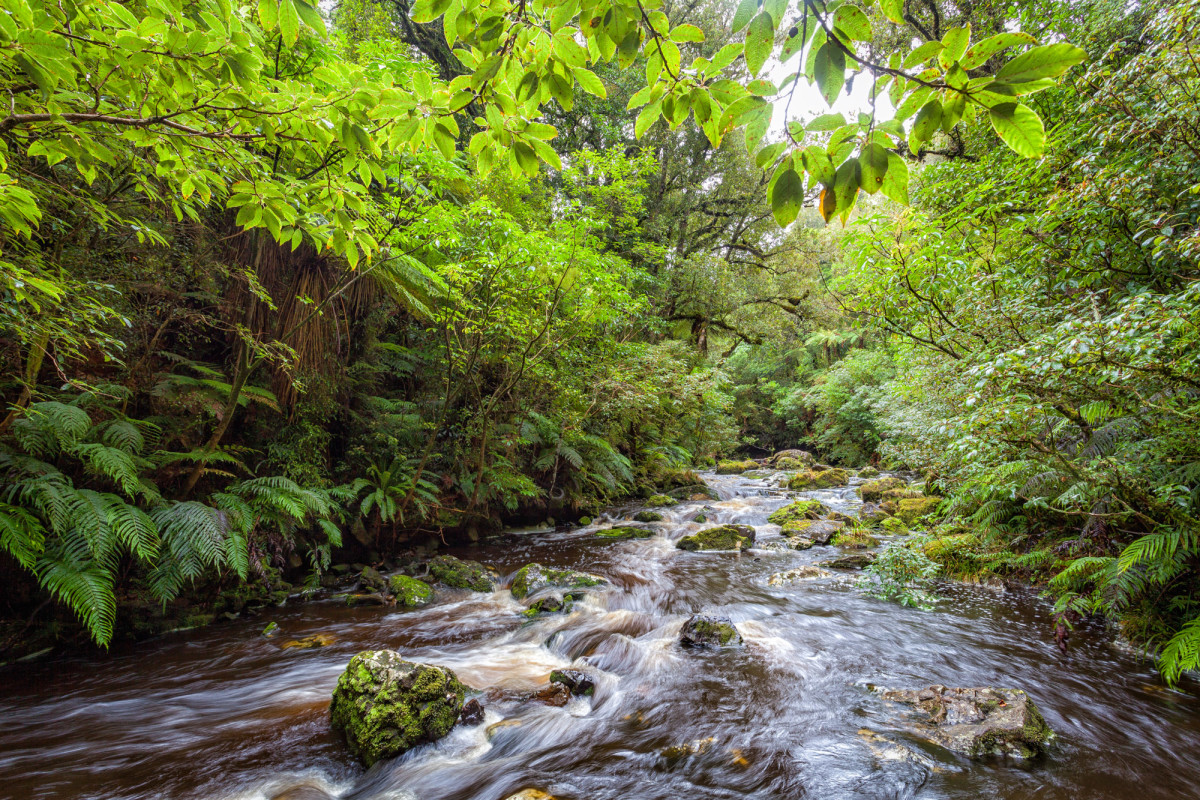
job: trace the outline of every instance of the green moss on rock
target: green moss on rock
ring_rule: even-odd
[[[427,583],[405,575],[392,575],[388,581],[388,588],[395,597],[398,605],[409,608],[414,608],[428,605],[433,599],[434,593],[432,588]]]
[[[860,549],[866,549],[880,545],[880,540],[861,529],[849,529],[839,533],[833,538],[832,543],[836,546],[851,550]]]
[[[715,470],[718,475],[725,475],[740,474],[750,470],[758,468],[759,464],[753,460],[738,461],[726,460],[718,463]]]
[[[679,501],[672,497],[662,494],[657,494],[648,498],[644,503],[649,507],[654,508],[676,506]]]
[[[625,525],[627,526],[616,526],[609,528],[596,531],[595,536],[603,539],[620,540],[650,538],[655,535],[653,531],[647,528]]]
[[[344,736],[350,752],[368,766],[384,758],[394,757],[423,742],[436,740],[449,732],[457,720],[467,689],[449,669],[407,661],[393,650],[363,651],[353,657],[340,677],[334,690],[330,708],[332,727]]]
[[[864,502],[878,502],[883,499],[883,493],[888,490],[901,488],[906,485],[903,479],[893,476],[889,476],[866,482],[857,488],[857,493]]]
[[[578,590],[607,584],[607,580],[597,575],[566,569],[549,568],[537,563],[531,563],[521,568],[514,577],[510,589],[515,599],[522,599],[547,587],[555,587],[572,590]]]
[[[493,590],[499,578],[494,571],[478,562],[459,559],[449,555],[433,558],[429,565],[430,574],[438,581],[449,587],[467,589],[480,592],[489,592]]]
[[[791,521],[798,520],[817,520],[824,514],[828,513],[828,509],[821,503],[815,500],[799,500],[777,510],[767,518],[770,523],[782,526]]]
[[[646,523],[662,521],[664,518],[662,514],[650,511],[641,511],[634,515],[633,519],[638,522]]]
[[[899,500],[898,509],[895,516],[910,527],[919,519],[933,513],[941,503],[942,498],[933,496],[914,498],[907,498]]]
[[[690,647],[721,647],[741,645],[743,640],[730,618],[707,615],[694,615],[686,621],[681,631],[680,640],[683,645]]]
[[[752,527],[741,525],[724,525],[702,530],[692,535],[683,537],[677,542],[676,547],[686,551],[711,550],[736,550],[749,548],[755,542],[755,532]]]
[[[788,488],[792,490],[825,489],[849,485],[849,475],[847,471],[839,468],[833,468],[819,471],[810,470],[796,473],[788,480]]]

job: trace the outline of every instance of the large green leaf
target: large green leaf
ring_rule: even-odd
[[[914,122],[909,137],[910,149],[915,153],[920,149],[920,145],[931,140],[934,132],[941,127],[943,109],[940,100],[934,99],[928,102],[920,109]]]
[[[1002,140],[1012,149],[1019,154],[1026,157],[1040,157],[1044,151],[1045,137],[1043,122],[1037,114],[1025,105],[1009,102],[994,106],[990,112],[992,125]]]
[[[873,37],[871,24],[865,13],[856,6],[848,4],[838,7],[833,16],[833,21],[835,28],[842,31],[852,39],[860,41],[870,41]]]
[[[814,68],[816,81],[822,95],[828,104],[832,105],[841,92],[845,82],[845,56],[841,49],[833,42],[826,42],[817,53]]]
[[[885,196],[899,203],[907,205],[909,201],[908,194],[908,188],[909,172],[907,162],[897,154],[888,152],[888,168],[880,189]]]
[[[947,32],[942,40],[944,48],[939,55],[939,62],[944,68],[958,61],[963,55],[969,43],[971,27],[969,25],[962,27],[956,27]]]
[[[1054,78],[1063,75],[1072,67],[1086,59],[1086,51],[1072,44],[1066,43],[1059,43],[1034,48],[1016,57],[1003,66],[997,74],[997,80],[1007,83],[1022,83],[1034,81],[1044,78]]]
[[[899,24],[904,22],[903,18],[904,8],[904,0],[880,0],[880,8],[888,19]]]
[[[882,188],[889,166],[889,153],[885,148],[875,142],[864,147],[859,158],[861,173],[861,188],[869,194],[874,194]]]
[[[803,201],[803,182],[801,176],[792,168],[788,166],[773,184],[770,199],[773,214],[777,223],[782,227],[791,224],[796,218]]]
[[[773,22],[769,14],[761,12],[750,23],[747,31],[744,51],[747,66],[752,76],[756,76],[770,55],[773,45],[775,31]]]
[[[741,0],[735,12],[732,22],[732,32],[736,33],[740,31],[748,25],[758,12],[759,5],[758,0]]]
[[[978,42],[970,47],[959,61],[960,66],[964,69],[969,70],[981,66],[997,53],[1007,48],[1023,44],[1036,44],[1036,38],[1029,34],[1021,32],[1007,32],[994,35]]]

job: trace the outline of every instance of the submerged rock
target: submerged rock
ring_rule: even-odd
[[[509,796],[504,800],[556,800],[553,796],[547,792],[539,789],[528,788]]]
[[[877,479],[863,484],[858,488],[857,493],[864,502],[878,502],[883,499],[883,493],[888,490],[901,488],[906,485],[905,480],[892,476]]]
[[[479,592],[492,592],[499,580],[498,576],[490,567],[486,567],[478,562],[458,559],[452,556],[444,555],[433,558],[429,565],[430,574],[438,581],[449,587],[467,589]]]
[[[566,706],[570,702],[571,694],[569,690],[565,685],[558,683],[550,683],[549,685],[532,694],[528,699],[547,705],[558,707]]]
[[[535,617],[542,613],[569,612],[572,608],[574,597],[556,592],[551,592],[532,601],[523,613],[527,617]]]
[[[876,554],[867,552],[868,553],[858,553],[848,554],[835,559],[819,562],[820,566],[828,567],[838,569],[862,569],[874,562],[876,559]]]
[[[485,709],[478,699],[472,699],[463,705],[459,715],[459,722],[464,725],[472,727],[481,724],[485,718]]]
[[[401,754],[419,743],[435,740],[447,734],[458,719],[467,689],[449,669],[407,661],[395,650],[363,651],[353,657],[340,677],[334,690],[330,710],[333,728],[344,736],[350,751],[368,767],[381,759]]]
[[[747,549],[754,543],[756,536],[754,529],[750,526],[740,525],[724,525],[702,530],[694,534],[680,538],[675,547],[687,551],[710,550],[736,550]]]
[[[800,580],[810,580],[831,577],[832,573],[811,565],[806,565],[771,575],[768,580],[768,585],[777,586]]]
[[[329,634],[315,634],[295,640],[290,640],[280,645],[280,649],[310,649],[328,646],[336,641],[336,637]]]
[[[634,515],[633,519],[638,522],[646,523],[662,521],[664,518],[662,514],[650,511],[641,511]]]
[[[616,526],[609,528],[596,531],[594,535],[599,538],[619,540],[628,539],[639,539],[650,538],[655,535],[653,530],[643,527],[626,525],[624,526]]]
[[[914,706],[924,714],[928,729],[922,731],[928,739],[952,751],[975,757],[1001,755],[1028,758],[1044,754],[1054,735],[1034,703],[1023,690],[996,688],[951,688],[936,685],[920,690],[880,690],[882,699]]]
[[[555,587],[567,590],[579,590],[607,584],[607,580],[600,576],[568,569],[559,569],[549,568],[537,563],[531,563],[521,568],[514,577],[510,588],[514,598],[522,599],[541,590],[551,587]]]
[[[427,605],[433,600],[434,594],[433,589],[427,583],[405,575],[392,575],[388,581],[388,587],[391,593],[396,599],[397,605],[409,608],[414,608]]]
[[[681,644],[688,647],[720,647],[741,645],[743,641],[735,626],[729,618],[710,615],[694,615],[685,622],[681,631],[680,640]]]
[[[797,473],[790,478],[787,485],[790,490],[820,489],[838,487],[848,485],[849,475],[846,470],[838,468],[830,468],[819,471],[811,470]]]

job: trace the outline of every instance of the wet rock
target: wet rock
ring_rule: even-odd
[[[458,719],[467,689],[449,669],[407,661],[395,650],[363,651],[353,657],[337,682],[330,707],[332,727],[344,736],[350,751],[368,767],[381,759],[401,754],[419,743],[435,740],[447,734]]]
[[[687,551],[712,550],[740,550],[749,548],[754,542],[756,537],[755,531],[751,526],[739,525],[725,525],[701,530],[694,534],[680,538],[675,547]]]
[[[389,604],[389,599],[382,593],[352,593],[335,596],[339,599],[342,599],[348,606],[383,606]]]
[[[649,507],[654,508],[676,506],[679,502],[676,498],[661,494],[657,494],[648,498],[644,503]]]
[[[787,485],[790,490],[824,489],[849,485],[849,475],[847,471],[839,468],[829,468],[820,471],[812,470],[797,473],[790,478]]]
[[[715,470],[717,475],[724,475],[741,474],[749,470],[758,468],[760,466],[757,461],[751,460],[743,461],[722,461],[718,463]]]
[[[1044,754],[1054,735],[1034,703],[1023,690],[998,688],[951,688],[936,685],[920,690],[879,690],[883,699],[913,706],[923,713],[925,726],[921,731],[926,738],[952,751],[974,757],[1001,755],[1029,758]]]
[[[819,579],[831,577],[832,573],[811,565],[806,565],[771,575],[768,579],[768,586],[778,586],[797,581]]]
[[[515,794],[509,796],[504,800],[556,800],[550,793],[537,789],[531,788],[522,790]]]
[[[834,545],[847,549],[856,550],[862,550],[880,545],[880,540],[861,529],[848,529],[838,533],[832,541]]]
[[[942,501],[942,497],[932,496],[924,496],[917,498],[910,498],[900,499],[898,503],[898,509],[895,516],[910,527],[919,519],[933,513]]]
[[[885,532],[894,535],[905,535],[909,533],[908,527],[901,519],[894,517],[886,517],[881,521],[880,525]]]
[[[784,534],[799,534],[819,545],[827,545],[836,534],[843,530],[845,523],[828,520],[794,520],[784,525],[783,530]]]
[[[555,592],[551,592],[532,601],[523,613],[527,617],[535,617],[542,613],[569,612],[572,606],[574,597]]]
[[[659,752],[660,756],[672,762],[696,755],[703,755],[710,751],[715,741],[715,737],[709,737],[702,739],[698,739],[684,744],[665,747]]]
[[[694,500],[699,496],[699,499],[718,499],[717,495],[705,484],[701,483],[697,483],[692,485],[681,487],[667,492],[668,496],[681,500],[685,499]]]
[[[607,580],[597,575],[566,569],[549,568],[537,563],[531,563],[521,568],[514,577],[510,588],[514,598],[521,599],[547,588],[555,587],[567,590],[580,590],[607,584]]]
[[[786,540],[774,540],[756,545],[757,549],[768,552],[776,552],[783,553],[790,552],[792,549]]]
[[[316,634],[294,640],[290,640],[280,645],[280,649],[310,649],[328,646],[336,641],[336,637],[329,634]]]
[[[596,531],[594,535],[599,538],[617,540],[650,538],[655,535],[653,530],[643,527],[626,525],[624,526],[616,526],[609,528]]]
[[[799,470],[808,466],[803,462],[794,458],[786,457],[778,460],[772,465],[778,470],[786,470],[784,471]]]
[[[858,477],[865,479],[869,479],[877,477],[880,474],[878,469],[871,465],[867,465],[858,470]]]
[[[359,576],[359,582],[361,587],[377,592],[384,592],[387,588],[387,582],[378,570],[372,567],[368,566],[363,568]]]
[[[690,521],[696,523],[704,523],[708,521],[708,517],[703,513],[698,513],[692,517]]]
[[[817,500],[800,500],[776,510],[767,518],[770,523],[782,526],[789,522],[796,520],[817,520],[823,515],[829,513],[829,509]]]
[[[848,554],[835,559],[819,562],[820,566],[828,567],[838,569],[862,569],[874,562],[877,554],[869,553],[858,553]]]
[[[271,637],[275,635],[279,632],[279,625],[273,621],[266,625],[261,633],[262,637]]]
[[[658,522],[664,519],[663,515],[659,513],[650,511],[641,511],[634,515],[633,519],[638,522],[645,523]]]
[[[720,647],[741,645],[743,641],[735,626],[729,618],[710,615],[694,615],[684,623],[680,636],[680,643],[688,647]]]
[[[592,524],[592,518],[588,516],[583,516],[578,521],[579,526],[587,526]]]
[[[481,724],[485,718],[485,709],[478,699],[472,699],[465,703],[460,711],[458,720],[461,724],[472,727]]]
[[[799,551],[811,549],[815,544],[812,539],[802,536],[790,536],[785,539],[786,544],[790,549]]]
[[[414,608],[427,605],[433,600],[434,594],[433,589],[426,583],[406,575],[392,575],[388,580],[388,588],[396,600],[397,605],[408,608]]]
[[[537,702],[556,707],[564,706],[571,700],[571,694],[569,689],[564,685],[560,683],[551,683],[546,687],[534,693],[529,699]]]
[[[884,491],[905,487],[906,483],[903,479],[893,476],[889,476],[867,482],[858,487],[857,492],[860,498],[865,502],[878,502],[883,499]]]
[[[445,555],[436,557],[429,562],[429,573],[438,581],[449,587],[466,589],[479,592],[492,592],[499,580],[498,576],[490,567],[486,567],[478,562],[458,559],[452,556]]]
[[[778,467],[782,469],[784,467],[779,467],[779,462],[785,459],[789,459],[797,461],[806,466],[811,466],[815,461],[813,455],[806,451],[798,449],[788,449],[777,452],[771,457],[770,461]]]
[[[881,522],[888,516],[878,504],[869,502],[865,502],[858,510],[858,520],[862,524],[872,527]]]
[[[561,684],[567,687],[571,694],[577,696],[590,696],[594,694],[595,685],[593,679],[583,671],[571,669],[555,670],[550,673],[549,679],[551,683]]]

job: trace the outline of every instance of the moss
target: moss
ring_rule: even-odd
[[[810,520],[820,519],[822,514],[828,513],[828,509],[821,503],[815,500],[799,500],[773,512],[767,519],[770,523],[782,526],[790,521],[803,519]]]
[[[645,502],[646,505],[652,508],[676,506],[678,504],[678,500],[667,495],[657,494],[648,498]]]
[[[830,488],[848,485],[849,475],[846,470],[835,468],[821,471],[808,470],[803,472],[798,472],[789,479],[788,488],[792,490],[819,489]]]
[[[754,541],[754,529],[748,526],[725,525],[699,531],[695,534],[681,538],[676,544],[677,548],[687,551],[710,550],[737,550],[750,548]]]
[[[759,465],[755,460],[736,461],[729,460],[719,462],[716,467],[716,473],[723,475],[741,474],[748,470],[757,469]]]
[[[686,646],[717,646],[722,647],[742,644],[742,638],[730,619],[723,617],[715,617],[703,615],[695,615],[686,621],[681,632],[680,641]]]
[[[872,466],[869,465],[862,468],[858,471],[858,477],[866,479],[873,478],[879,475],[879,470]]]
[[[410,608],[420,607],[426,605],[432,601],[434,593],[432,588],[424,582],[405,575],[394,575],[389,578],[388,585],[391,592],[395,597],[398,605]]]
[[[901,478],[889,476],[864,483],[857,489],[857,493],[864,502],[878,502],[883,499],[884,492],[904,487],[906,483]]]
[[[1020,730],[991,730],[975,739],[969,755],[975,757],[1012,754],[1027,758],[1034,758],[1045,754],[1054,735],[1032,700],[1025,698],[1025,723]],[[993,703],[993,708],[999,705],[993,701],[988,701]]]
[[[805,464],[796,458],[785,457],[778,460],[775,464],[775,468],[779,470],[797,470],[805,468]]]
[[[596,531],[595,536],[599,538],[617,540],[650,538],[654,536],[654,532],[645,528],[630,526],[613,526],[615,527]]]
[[[579,525],[583,526],[587,526],[592,524],[592,518],[588,516],[583,516],[578,521]]]
[[[662,521],[664,519],[663,515],[656,512],[648,511],[641,511],[634,515],[633,519],[638,522],[646,523]]]
[[[339,679],[333,694],[330,710],[333,728],[343,734],[352,753],[368,766],[383,758],[399,755],[419,743],[434,740],[448,733],[457,720],[467,689],[450,670],[406,661],[393,651],[367,651],[354,656]]]
[[[852,529],[839,533],[832,539],[834,545],[848,549],[865,549],[879,545],[880,541],[865,531],[857,529]]]
[[[895,516],[911,527],[917,520],[933,513],[941,503],[942,498],[933,496],[914,498],[907,498],[899,500],[898,509]]]
[[[592,574],[565,569],[548,568],[536,563],[531,563],[519,569],[514,577],[510,589],[515,599],[522,599],[533,593],[550,586],[568,589],[583,589],[608,583],[604,578]]]
[[[886,532],[895,535],[905,535],[910,531],[903,521],[895,517],[886,517],[881,520],[879,524]]]
[[[452,556],[438,556],[429,563],[430,574],[438,581],[449,587],[467,589],[480,592],[493,591],[496,581],[495,573],[478,562],[458,559]]]
[[[796,533],[801,532],[812,526],[816,520],[808,519],[793,519],[786,522],[782,525],[782,532],[786,534],[789,533]]]

